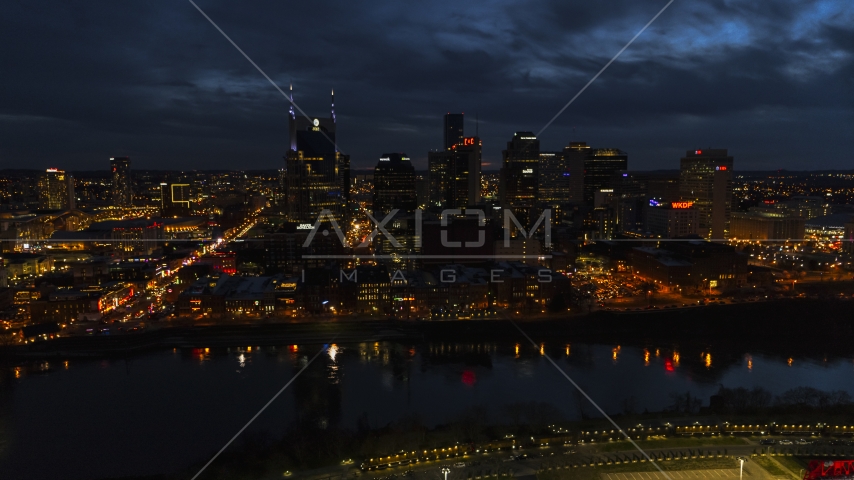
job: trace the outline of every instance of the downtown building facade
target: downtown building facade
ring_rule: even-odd
[[[131,171],[131,162],[129,157],[110,157],[110,165],[112,177],[112,198],[113,206],[124,207],[131,207],[133,203],[133,193]]]
[[[428,151],[428,173],[426,181],[429,186],[428,199],[428,206],[450,209],[461,209],[478,204],[481,200],[482,140],[478,137],[465,137],[464,132],[464,115],[447,113],[443,118],[443,133],[444,149]]]
[[[806,219],[788,214],[784,211],[772,211],[752,208],[747,212],[736,212],[732,213],[730,234],[729,238],[752,241],[761,240],[792,240],[799,241],[804,239]]]
[[[627,154],[619,149],[613,148],[597,148],[588,150],[584,158],[584,174],[583,199],[586,205],[593,205],[595,200],[596,193],[603,189],[611,188],[611,184],[612,180],[618,172],[627,170]]]
[[[62,170],[54,168],[49,168],[40,176],[37,185],[38,190],[39,208],[43,210],[67,210],[75,208],[75,198],[74,181],[73,177]]]
[[[698,212],[698,234],[705,239],[723,240],[729,236],[733,194],[732,179],[733,157],[728,155],[727,149],[699,149],[686,152],[686,156],[680,160],[680,181],[679,185],[681,200],[686,201],[691,201]]]
[[[646,209],[646,229],[653,237],[669,239],[680,237],[696,236],[698,232],[698,212],[691,202],[662,202],[652,199]]]
[[[281,173],[285,190],[284,199],[286,216],[289,221],[304,223],[313,223],[324,210],[329,211],[336,221],[344,220],[349,199],[350,175],[350,158],[339,151],[336,142],[336,118],[333,93],[329,118],[313,118],[297,117],[292,103],[289,114],[289,135],[290,147],[285,158],[285,168]],[[290,97],[293,102],[293,90],[291,86]]]
[[[507,147],[502,153],[502,165],[500,174],[499,197],[503,208],[509,208],[524,225],[529,225],[534,207],[538,205],[540,180],[540,144],[533,132],[522,131],[514,133],[511,140],[507,143]],[[538,214],[532,217],[537,218]]]

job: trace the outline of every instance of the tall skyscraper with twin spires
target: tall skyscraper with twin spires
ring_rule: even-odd
[[[336,141],[336,130],[337,124],[333,90],[331,97],[331,108],[329,117],[307,117],[296,112],[293,101],[293,85],[290,89],[291,106],[289,112],[289,149],[285,158],[286,165],[283,174],[285,206],[286,215],[290,221],[304,223],[313,223],[322,211],[327,210],[339,221],[344,218],[349,197],[350,158],[339,151]]]

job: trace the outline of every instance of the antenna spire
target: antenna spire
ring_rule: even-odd
[[[293,99],[293,86],[291,82],[290,87],[290,93],[289,97],[290,103],[289,112],[291,119],[295,119],[295,113]]]
[[[334,100],[334,89],[335,88],[331,89],[331,117],[333,121],[333,123],[336,123],[335,105]]]

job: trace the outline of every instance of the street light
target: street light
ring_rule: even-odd
[[[448,474],[452,471],[447,467],[443,467],[441,470],[441,471],[444,475],[444,480],[447,480]]]
[[[743,457],[737,457],[737,461],[738,459],[740,463],[740,467],[739,480],[742,480],[743,474],[743,468],[744,462],[747,460]]]

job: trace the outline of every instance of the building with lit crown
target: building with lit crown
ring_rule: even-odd
[[[326,118],[308,118],[297,116],[292,104],[289,116],[289,130],[290,148],[285,158],[286,165],[284,172],[286,215],[289,221],[300,222],[315,222],[322,211],[328,210],[336,221],[343,220],[349,199],[350,177],[350,158],[339,151],[335,138],[337,128],[333,91],[330,116]],[[290,97],[293,102],[293,90],[291,86]]]
[[[65,171],[54,168],[49,168],[39,177],[38,186],[39,208],[46,210],[60,210],[73,208],[73,198],[74,194],[73,181],[71,175],[66,175]]]

